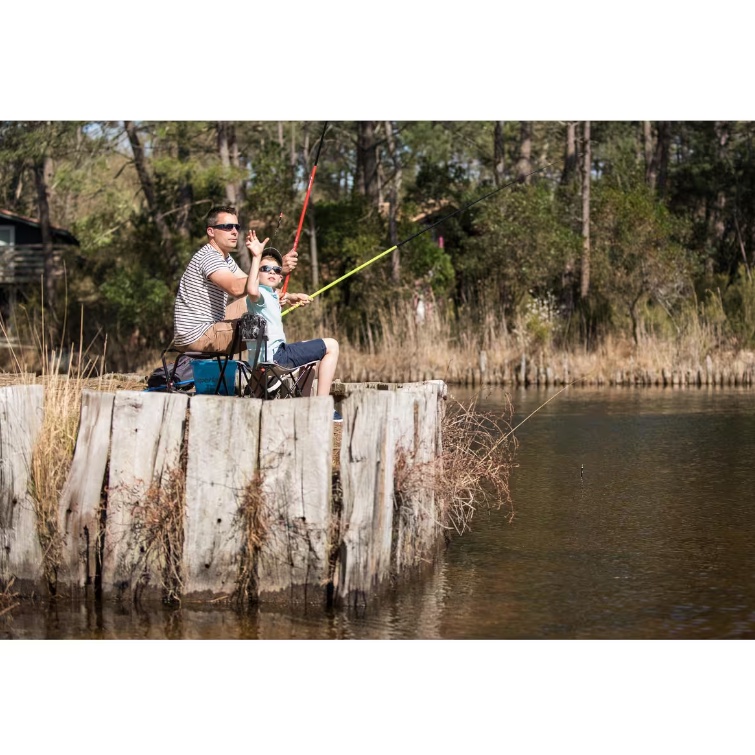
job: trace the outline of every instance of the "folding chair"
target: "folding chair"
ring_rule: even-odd
[[[267,323],[261,316],[249,314],[240,327],[242,340],[246,340],[249,350],[251,371],[248,377],[244,395],[260,398],[264,400],[303,397],[311,395],[312,387],[316,372],[317,360],[295,368],[286,368],[267,360]],[[251,358],[252,342],[254,343],[254,359]]]
[[[239,358],[239,366],[243,365],[240,359],[241,354],[247,346],[240,336],[240,325],[242,318],[228,320],[223,320],[233,324],[233,333],[229,347],[223,352],[191,351],[183,351],[171,344],[161,352],[161,359],[166,377],[166,390],[171,393],[176,391],[175,375],[179,364],[182,359],[196,359],[213,360],[217,361],[219,376],[213,393],[218,396],[224,386],[227,390],[222,393],[227,394],[229,387],[224,379],[228,363],[237,354]],[[234,383],[238,380],[238,388],[230,393],[241,395],[242,391],[242,379],[247,371],[237,368]],[[170,353],[176,353],[177,357],[169,370],[166,355]]]

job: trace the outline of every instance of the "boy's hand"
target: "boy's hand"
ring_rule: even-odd
[[[259,241],[256,235],[256,231],[250,229],[247,234],[245,244],[248,250],[253,257],[261,257],[265,247],[269,240],[267,237],[263,242]]]

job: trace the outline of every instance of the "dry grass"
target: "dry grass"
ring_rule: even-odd
[[[435,499],[433,518],[437,524],[460,535],[469,529],[474,516],[480,509],[507,509],[509,521],[514,517],[514,511],[509,486],[517,445],[510,426],[513,408],[509,401],[500,415],[478,412],[476,398],[465,404],[450,398],[442,422],[442,452],[426,462],[418,461],[413,452],[397,448],[394,477],[394,498],[399,516],[404,517],[409,533],[416,529],[417,523],[411,521],[411,502]]]
[[[148,573],[160,575],[160,585],[162,589],[164,602],[169,603],[179,602],[182,591],[182,576],[181,567],[183,558],[185,502],[186,458],[184,450],[179,468],[170,471],[158,482],[152,483],[141,503],[134,505],[132,510],[133,528],[139,531],[144,570]]]
[[[640,328],[638,342],[634,342],[629,331],[607,334],[592,348],[581,346],[557,347],[558,334],[568,326],[565,321],[556,319],[545,329],[537,330],[521,316],[508,323],[502,317],[497,302],[480,300],[473,305],[461,306],[453,317],[441,301],[426,309],[423,320],[419,323],[410,302],[397,299],[389,309],[380,311],[364,328],[358,345],[345,337],[336,318],[331,317],[326,308],[317,326],[309,322],[307,313],[293,314],[285,323],[292,340],[330,335],[339,340],[340,354],[337,377],[344,382],[384,381],[403,382],[425,379],[442,379],[451,384],[466,382],[468,369],[479,369],[483,352],[489,381],[493,384],[504,383],[504,373],[508,374],[507,382],[513,381],[524,353],[528,369],[546,368],[563,383],[591,376],[584,384],[606,384],[618,373],[660,376],[663,371],[704,372],[707,358],[711,358],[716,368],[738,374],[755,368],[755,353],[736,347],[714,315],[699,312],[692,308],[672,321],[657,325],[650,319]]]
[[[243,499],[236,516],[236,524],[242,531],[243,543],[239,573],[236,588],[236,597],[238,602],[244,603],[257,598],[257,580],[255,568],[257,556],[268,532],[267,512],[263,490],[263,477],[258,469],[245,488]]]
[[[517,447],[516,437],[510,432],[510,422],[513,415],[513,407],[509,401],[500,415],[478,412],[476,396],[471,402],[464,404],[450,398],[442,424],[443,438],[443,451],[435,463],[434,482],[441,522],[461,535],[468,529],[476,512],[483,508],[498,509],[506,507],[509,521],[515,516],[509,486],[511,470],[516,466],[514,460]]]
[[[12,576],[8,582],[0,593],[0,617],[8,613],[20,604],[18,594],[12,591],[12,588],[15,578]]]
[[[44,414],[41,430],[33,451],[30,490],[36,514],[38,535],[43,551],[45,575],[51,592],[55,592],[62,545],[58,519],[58,502],[70,469],[77,437],[83,382],[87,377],[86,371],[69,366],[66,374],[60,372],[60,357],[53,352],[49,359],[43,362],[42,382],[45,386]]]
[[[105,355],[91,359],[82,347],[65,349],[61,345],[56,349],[50,349],[44,338],[44,323],[35,331],[36,347],[32,356],[10,349],[10,357],[17,371],[11,374],[0,374],[0,385],[23,385],[40,384],[45,387],[44,413],[40,432],[33,451],[30,481],[30,493],[35,511],[38,536],[43,552],[44,573],[51,593],[56,594],[57,573],[60,565],[62,544],[58,518],[58,502],[70,470],[76,443],[80,414],[82,389],[86,388],[96,390],[135,389],[143,383],[133,376],[103,375]],[[0,335],[9,338],[4,324],[0,319]],[[29,357],[38,372],[29,372]]]

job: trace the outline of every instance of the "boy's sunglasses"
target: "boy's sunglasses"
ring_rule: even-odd
[[[224,223],[226,224],[221,224],[210,226],[215,229],[231,232],[229,231],[233,230],[240,231],[240,224],[236,223]]]
[[[276,266],[267,265],[263,265],[258,269],[262,272],[271,272],[279,275],[283,275],[283,271],[282,267]]]

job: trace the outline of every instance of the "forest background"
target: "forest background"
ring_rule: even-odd
[[[752,366],[755,343],[755,287],[751,273],[755,235],[755,172],[752,121],[400,121],[328,122],[299,248],[301,262],[291,278],[291,290],[313,292],[377,254],[432,225],[432,229],[319,296],[314,307],[292,313],[284,320],[290,340],[331,334],[342,342],[341,379],[387,379],[412,367],[448,380],[464,365],[510,366],[512,374],[523,357],[542,365],[570,363],[574,376],[589,370],[699,368],[706,358]],[[292,245],[324,121],[7,121],[0,123],[0,208],[42,220],[47,255],[54,253],[49,225],[69,229],[81,243],[64,251],[65,275],[28,288],[4,325],[24,343],[44,340],[75,355],[81,346],[89,359],[104,355],[108,371],[149,372],[172,337],[172,309],[178,281],[191,255],[205,242],[204,216],[213,203],[237,206],[240,222],[285,251]],[[14,350],[13,358],[33,370],[36,350]],[[243,270],[250,264],[242,243],[236,258]],[[481,202],[474,201],[497,188],[502,189]],[[2,367],[14,367],[7,352]]]

